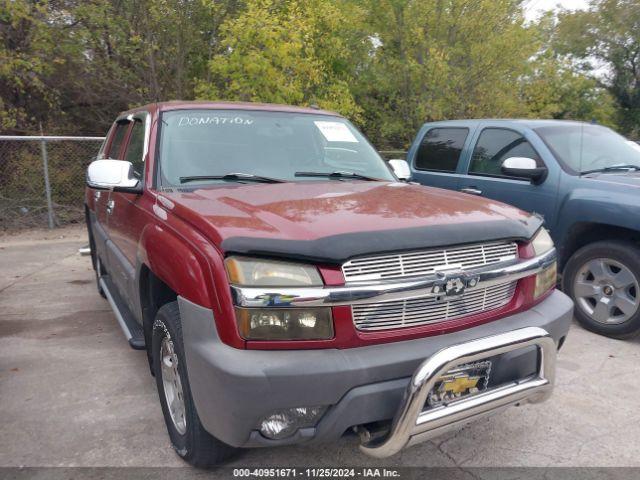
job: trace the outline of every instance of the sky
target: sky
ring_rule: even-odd
[[[573,10],[576,9],[585,9],[588,5],[588,0],[528,0],[525,4],[525,15],[528,20],[533,20],[542,13],[546,11],[559,9],[560,7]]]

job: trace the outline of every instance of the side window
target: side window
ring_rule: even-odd
[[[535,159],[539,167],[542,166],[542,161],[537,153],[526,139],[520,134],[512,130],[497,128],[487,128],[482,131],[474,149],[469,170],[470,174],[497,176],[503,176],[501,169],[502,162],[509,157],[525,157]]]
[[[144,142],[145,130],[143,122],[139,119],[135,119],[126,151],[124,160],[131,162],[133,165],[135,173],[142,179],[144,169],[143,158]]]
[[[432,170],[448,172],[455,172],[457,168],[458,162],[466,139],[469,132],[468,128],[433,128],[426,133],[419,147],[416,158],[416,168],[420,170]]]
[[[109,148],[108,157],[114,159],[122,159],[120,155],[120,151],[123,143],[126,137],[130,122],[128,121],[122,121],[124,122],[119,122],[115,128],[114,136]]]
[[[96,160],[103,159],[107,158],[108,157],[106,153],[107,151],[108,142],[115,127],[112,123],[112,125],[105,136],[104,140],[102,142],[98,152],[95,158]]]

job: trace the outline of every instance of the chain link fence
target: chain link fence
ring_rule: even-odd
[[[83,221],[83,204],[86,167],[96,156],[102,142],[103,137],[4,136],[0,136],[0,230],[14,230],[33,227],[54,227]]]
[[[386,160],[397,159],[401,159],[406,160],[407,154],[408,152],[405,150],[379,150],[378,153]]]

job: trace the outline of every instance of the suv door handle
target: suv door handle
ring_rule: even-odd
[[[113,211],[115,204],[114,200],[109,200],[107,203],[106,210],[107,214],[111,214]]]
[[[460,191],[468,194],[477,195],[482,195],[482,191],[474,187],[468,187],[460,189]]]

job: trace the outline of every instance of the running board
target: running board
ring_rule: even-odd
[[[108,275],[104,275],[99,278],[100,285],[103,290],[123,332],[131,347],[137,350],[143,350],[146,348],[143,330],[135,319],[133,315],[120,296],[110,279]]]

